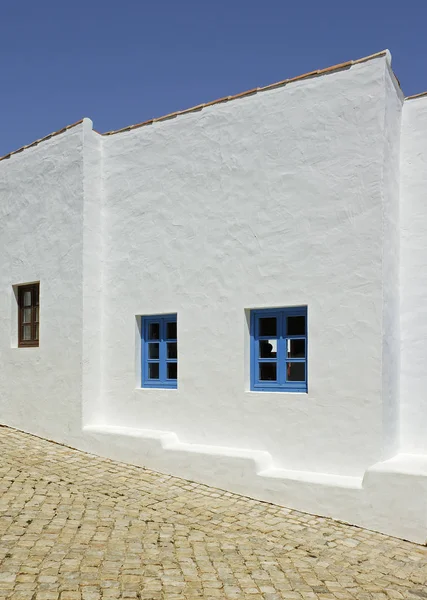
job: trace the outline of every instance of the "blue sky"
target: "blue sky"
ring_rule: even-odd
[[[74,0],[67,2],[56,0],[16,0],[0,2],[0,156],[87,116],[92,119],[96,130],[104,132],[242,91],[389,48],[393,56],[393,68],[401,83],[405,96],[427,90],[427,37],[426,33],[427,1],[408,0],[404,3],[380,0],[349,2],[342,0],[245,0],[114,0]]]

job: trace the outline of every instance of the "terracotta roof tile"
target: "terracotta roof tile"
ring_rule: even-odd
[[[273,89],[287,85],[290,81],[294,81],[290,79],[285,79],[287,80],[284,80],[263,86],[257,88],[257,92],[260,92],[269,90]]]
[[[256,93],[259,91],[259,88],[253,88],[253,89],[242,92],[231,97],[226,98],[229,99],[236,99],[242,97],[244,97],[255,94]],[[206,103],[205,106],[207,105]]]
[[[335,71],[345,69],[357,63],[363,62],[367,59],[358,59],[360,60],[352,61],[348,61],[332,66],[326,68],[321,70],[320,73],[327,73],[331,71]],[[382,55],[386,53],[384,52],[373,55],[373,57],[381,56]]]
[[[209,102],[204,104],[203,106],[205,107],[226,102],[227,102],[233,97],[227,96]],[[178,114],[182,114],[180,110]]]
[[[175,118],[179,113],[179,111],[175,111],[177,112],[167,114],[167,115],[156,118],[152,120],[152,122],[156,122],[170,119]]]
[[[179,111],[179,114],[185,114],[189,112],[195,112],[203,109],[205,105],[204,104],[200,104],[193,107]],[[158,119],[162,119],[165,117],[161,117]]]

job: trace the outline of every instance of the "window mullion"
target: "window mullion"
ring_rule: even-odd
[[[166,322],[164,318],[160,318],[159,355],[159,380],[162,384],[166,382],[167,367],[166,369]]]
[[[259,361],[259,319],[258,315],[254,315],[254,327],[253,350],[253,362],[255,371],[253,380],[255,384],[260,384],[259,373],[259,368],[260,370]]]
[[[286,318],[284,313],[280,311],[278,321],[278,350],[277,354],[278,362],[278,382],[280,386],[284,385],[286,381],[286,343],[285,332]]]

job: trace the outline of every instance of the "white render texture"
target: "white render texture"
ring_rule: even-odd
[[[305,511],[328,516],[421,543],[427,541],[427,445],[424,425],[427,419],[427,309],[426,264],[427,216],[423,195],[427,182],[427,97],[404,100],[385,52],[362,62],[141,127],[105,136],[95,133],[89,120],[0,162],[0,423],[115,459],[130,462]],[[249,385],[249,309],[308,305],[309,365],[308,394],[252,392]],[[177,390],[140,389],[140,315],[178,314],[179,382]],[[16,285],[40,280],[41,323],[39,348],[17,348]]]

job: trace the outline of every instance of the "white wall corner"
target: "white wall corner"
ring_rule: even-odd
[[[82,308],[83,312],[82,361],[82,416],[83,424],[100,418],[101,407],[102,371],[102,330],[103,308],[103,253],[102,184],[103,177],[102,166],[102,137],[93,130],[92,121],[86,117],[83,121],[83,179],[82,260],[83,298]]]

